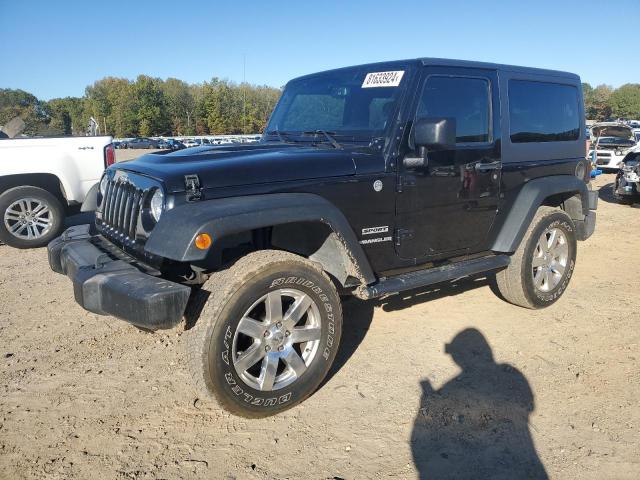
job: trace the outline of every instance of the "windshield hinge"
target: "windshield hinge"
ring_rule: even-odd
[[[202,191],[198,175],[194,174],[186,175],[184,177],[187,201],[191,202],[200,200],[202,196]]]
[[[416,186],[416,179],[414,176],[406,174],[399,174],[397,178],[396,189],[397,192],[402,193],[405,187],[412,187]]]

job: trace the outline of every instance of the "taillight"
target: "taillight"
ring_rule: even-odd
[[[115,150],[113,144],[108,144],[105,148],[104,150],[105,168],[109,167],[115,163]]]

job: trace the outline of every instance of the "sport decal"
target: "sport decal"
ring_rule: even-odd
[[[377,227],[371,227],[362,229],[362,235],[368,235],[373,234],[384,233],[388,232],[388,226],[379,226]]]

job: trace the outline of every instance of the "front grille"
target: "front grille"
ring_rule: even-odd
[[[108,183],[102,203],[102,226],[109,231],[107,232],[112,236],[135,241],[139,215],[143,205],[145,193],[142,189],[138,188],[130,183],[117,180],[112,180]]]
[[[612,156],[611,152],[602,151],[598,151],[597,154],[596,158],[597,162],[598,165],[607,164],[611,160]]]

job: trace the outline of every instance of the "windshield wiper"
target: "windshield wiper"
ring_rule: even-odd
[[[281,131],[276,129],[275,129],[266,132],[267,135],[274,135],[283,143],[295,143],[295,140],[285,138],[285,135],[289,135],[292,133],[290,132]]]
[[[305,135],[324,135],[325,137],[333,147],[337,149],[341,149],[343,148],[341,144],[340,145],[332,135],[336,133],[332,132],[328,132],[324,130],[315,130],[313,131],[309,131],[301,132]]]

